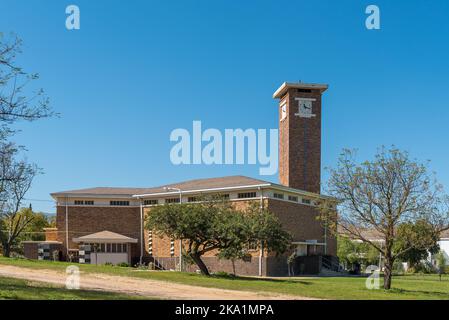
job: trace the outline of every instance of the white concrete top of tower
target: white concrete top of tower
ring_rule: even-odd
[[[328,85],[326,84],[321,84],[301,83],[296,83],[284,82],[275,92],[273,95],[273,98],[280,98],[284,95],[287,90],[291,88],[302,89],[319,89],[321,93],[322,93],[328,89]]]

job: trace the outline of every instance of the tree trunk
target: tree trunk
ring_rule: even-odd
[[[210,274],[207,267],[202,260],[200,255],[192,253],[190,255],[193,260],[199,268],[202,274],[208,276],[210,276]]]
[[[6,257],[10,257],[11,250],[10,245],[8,242],[2,244],[3,248],[3,256]]]
[[[236,276],[235,265],[235,261],[236,260],[232,259],[232,265],[233,271],[233,275]]]
[[[385,290],[389,290],[391,287],[392,276],[393,264],[394,260],[390,257],[386,257],[385,261],[384,272],[384,288]]]

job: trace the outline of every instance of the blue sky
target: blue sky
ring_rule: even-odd
[[[393,144],[423,161],[429,160],[440,181],[449,189],[448,156],[449,88],[449,2],[445,0],[389,1],[246,1],[166,1],[0,0],[0,32],[16,32],[24,41],[23,53],[18,61],[26,70],[41,73],[40,85],[50,96],[53,108],[62,115],[58,118],[19,124],[21,131],[14,140],[26,146],[28,159],[44,168],[45,174],[37,178],[27,198],[50,200],[49,192],[95,186],[152,186],[195,178],[240,174],[258,177],[258,165],[210,166],[173,166],[169,160],[170,132],[176,128],[191,128],[193,120],[201,120],[204,128],[277,128],[277,103],[271,95],[283,81],[295,81],[328,83],[330,87],[323,100],[322,167],[334,166],[342,147],[358,148],[360,159],[370,159],[378,146]],[[81,30],[69,31],[65,28],[65,7],[71,4],[77,4],[81,11]],[[379,5],[381,12],[381,31],[365,29],[365,8],[370,4]],[[34,209],[53,212],[53,203],[44,201],[32,201]],[[277,182],[277,175],[263,178]]]

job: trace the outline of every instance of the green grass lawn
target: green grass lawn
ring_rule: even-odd
[[[389,291],[382,290],[369,290],[364,287],[366,278],[354,277],[337,277],[319,278],[305,277],[299,278],[265,279],[246,277],[229,278],[225,277],[208,277],[196,274],[165,271],[144,271],[131,268],[125,268],[109,266],[79,265],[81,273],[103,273],[174,282],[193,285],[226,289],[288,294],[309,297],[332,299],[449,299],[449,276],[445,275],[440,282],[437,275],[416,275],[394,276],[393,281],[393,289]],[[37,269],[52,269],[64,271],[70,263],[60,262],[50,262],[31,260],[0,258],[0,264],[4,264]]]
[[[36,299],[41,300],[110,300],[133,299],[132,296],[118,294],[98,291],[82,290],[70,290],[40,282],[30,281],[11,278],[0,277],[0,300],[8,299],[21,300],[32,300]]]

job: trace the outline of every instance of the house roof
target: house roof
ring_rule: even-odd
[[[441,237],[441,238],[448,239],[449,239],[449,230],[446,230],[442,232]]]
[[[102,231],[100,232],[99,232],[84,236],[76,238],[72,238],[74,242],[110,242],[131,243],[137,243],[137,239],[132,238],[116,233],[108,231]]]
[[[364,238],[369,240],[372,241],[376,241],[383,240],[383,238],[381,234],[377,231],[373,229],[366,229],[361,232],[361,234]],[[446,231],[441,232],[440,237],[442,239],[449,239],[449,230],[444,230]],[[339,235],[349,235],[344,229],[339,226],[338,231]],[[351,239],[354,236],[350,236]]]

